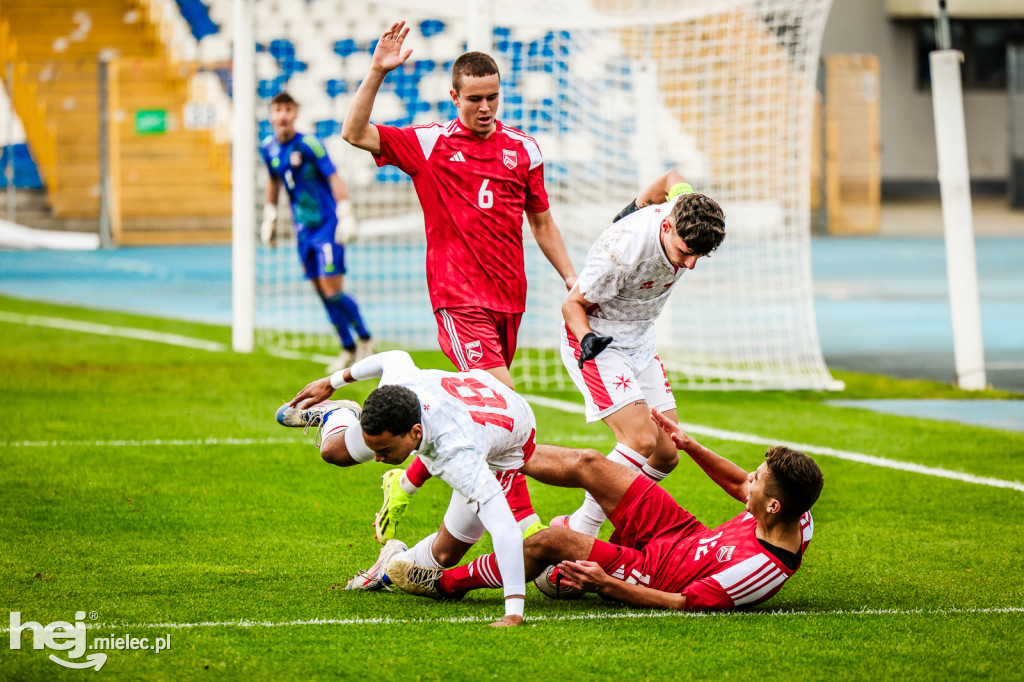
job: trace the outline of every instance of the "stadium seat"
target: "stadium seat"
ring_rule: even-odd
[[[340,126],[352,94],[370,67],[372,50],[388,21],[393,20],[389,8],[335,0],[283,3],[268,0],[255,3],[257,37],[265,49],[256,56],[259,97],[265,101],[285,88],[301,103],[299,124],[323,137],[337,139]],[[580,46],[570,32],[496,25],[493,30],[494,53],[502,70],[502,121],[543,138],[549,178],[567,176],[569,165],[582,162],[593,153],[570,142],[583,117],[564,105],[566,97],[574,101],[580,94],[579,79],[595,80],[611,74],[618,79],[630,80],[628,61],[615,46]],[[374,109],[374,120],[396,125],[419,124],[453,118],[458,114],[448,95],[453,57],[465,50],[465,25],[422,12],[408,12],[409,44],[415,47],[414,60],[385,79]],[[231,0],[209,0],[209,18],[221,27],[221,32],[203,39],[212,45],[203,55],[224,51],[222,58],[230,58]],[[633,125],[634,104],[612,98],[588,104],[613,112],[623,126]],[[401,182],[400,175],[371,169],[360,176],[366,181]]]
[[[350,90],[347,81],[335,79],[327,80],[326,87],[326,91],[329,97],[333,99],[337,97],[340,94],[346,93]]]

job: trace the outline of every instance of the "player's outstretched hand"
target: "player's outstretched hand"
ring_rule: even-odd
[[[665,417],[657,408],[652,407],[650,411],[652,421],[668,435],[676,448],[680,450],[685,450],[693,441],[692,437],[683,431],[678,424]]]
[[[402,66],[412,53],[411,47],[403,52],[402,48],[404,41],[410,30],[403,21],[392,24],[391,28],[383,33],[375,46],[372,58],[372,67],[388,72]]]
[[[306,403],[313,405],[328,399],[333,395],[335,389],[331,386],[330,377],[326,377],[310,383],[296,394],[295,398],[289,402],[289,406],[295,407]]]
[[[581,353],[578,362],[579,369],[582,369],[586,361],[591,361],[607,347],[612,341],[614,337],[608,336],[597,336],[595,332],[591,332],[586,334],[580,342]]]
[[[523,617],[518,615],[506,615],[502,620],[488,624],[492,627],[512,627],[520,625],[523,621]]]
[[[563,584],[568,583],[570,587],[574,587],[587,592],[595,592],[610,579],[598,563],[591,561],[562,561],[558,566],[559,571]]]

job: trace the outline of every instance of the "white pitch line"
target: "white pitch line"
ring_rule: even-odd
[[[868,616],[932,616],[1006,614],[1024,614],[1024,607],[990,607],[982,608],[896,609],[843,609],[816,611],[798,610],[728,611],[683,612],[669,611],[630,611],[609,613],[591,612],[551,616],[528,616],[524,623],[618,620],[628,620],[650,618],[760,618],[803,617]],[[251,628],[265,628],[332,625],[353,626],[371,625],[488,623],[495,621],[495,617],[475,616],[440,618],[417,618],[405,619],[386,616],[377,618],[350,618],[338,619],[328,618],[302,619],[283,621],[255,621],[243,619],[231,621],[211,621],[188,623],[84,623],[85,629],[121,629],[130,631],[140,629],[183,629],[228,627]],[[0,628],[0,634],[9,633],[11,628]]]
[[[39,326],[109,336],[129,338],[192,348],[214,352],[224,352],[230,349],[223,343],[148,330],[91,323],[66,319],[29,315],[24,315],[0,311],[0,321],[33,326]]]
[[[822,455],[875,466],[1000,488],[1005,488],[1024,492],[1024,483],[980,476],[933,467],[854,452],[839,450],[830,447],[762,437],[757,435],[718,429],[694,424],[680,423],[681,428],[690,433],[726,440],[767,446],[781,445],[808,453]],[[533,404],[578,414],[584,414],[584,409],[582,405],[561,400],[532,395],[523,395]]]

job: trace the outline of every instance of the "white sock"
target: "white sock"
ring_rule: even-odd
[[[434,557],[432,551],[432,545],[437,535],[436,532],[421,540],[413,547],[406,552],[406,559],[416,565],[434,568],[443,568]]]
[[[357,424],[359,419],[350,408],[341,407],[330,412],[327,416],[322,429],[322,442],[326,441],[329,437],[336,434],[352,425]]]
[[[656,482],[659,482],[665,479],[669,474],[669,472],[663,472],[652,467],[649,464],[645,463],[642,468],[641,473],[648,478]]]
[[[646,464],[647,458],[628,446],[618,441],[612,451],[607,456],[608,459],[625,466],[641,474],[643,467]]]
[[[420,488],[420,486],[415,486],[408,478],[407,473],[404,469],[400,479],[400,486],[403,491],[410,496],[415,494]]]
[[[595,498],[587,491],[583,504],[570,516],[569,523],[570,529],[595,537],[599,534],[601,526],[607,517]],[[612,452],[607,455],[608,459],[636,471],[641,471],[645,458],[628,446],[617,442]]]
[[[594,537],[598,536],[601,526],[606,518],[604,511],[589,492],[586,492],[584,502],[569,518],[569,529]]]

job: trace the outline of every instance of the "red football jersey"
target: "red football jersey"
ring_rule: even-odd
[[[640,582],[658,590],[683,593],[687,599],[686,610],[727,609],[743,605],[759,603],[773,596],[796,570],[791,570],[760,544],[755,534],[757,521],[751,514],[744,512],[720,526],[682,537],[673,532],[653,538],[643,551],[646,558],[644,569],[650,576],[649,582]],[[802,533],[801,558],[813,534],[813,522],[810,512],[806,512],[800,519]]]
[[[476,306],[507,313],[520,313],[525,310],[526,292],[522,231],[524,211],[539,213],[549,208],[544,182],[541,151],[534,139],[497,121],[495,131],[485,141],[454,119],[446,125],[436,124],[398,128],[378,124],[382,152],[374,157],[379,166],[394,165],[411,176],[424,213],[427,247],[426,274],[433,309]]]

